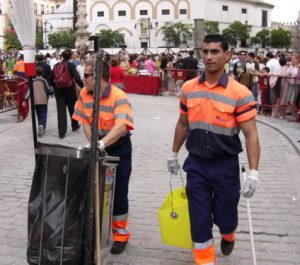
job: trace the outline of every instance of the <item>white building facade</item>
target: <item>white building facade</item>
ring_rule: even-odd
[[[56,0],[34,0],[34,6],[35,12],[37,19],[37,28],[41,33],[43,29],[42,18],[44,14],[54,13],[58,4],[62,2],[60,0],[60,2]],[[0,49],[4,49],[4,39],[3,37],[6,31],[12,29],[12,25],[10,23],[8,14],[9,4],[9,0],[0,0],[1,11],[0,18]]]
[[[92,34],[98,33],[102,29],[109,29],[116,30],[124,34],[126,44],[128,48],[133,48],[148,47],[153,48],[166,46],[163,37],[161,27],[167,23],[181,22],[194,27],[194,19],[201,19],[219,22],[219,27],[221,31],[226,28],[235,21],[239,21],[248,25],[249,32],[252,37],[254,35],[263,28],[271,28],[271,13],[274,6],[261,0],[247,0],[243,1],[237,0],[105,0],[86,0],[88,14],[87,19],[89,26],[88,30]],[[65,4],[60,7],[57,14],[44,15],[42,18],[52,24],[54,31],[65,29],[67,24],[72,28],[72,17],[73,13],[72,0],[67,0]],[[193,40],[187,44],[193,46]]]

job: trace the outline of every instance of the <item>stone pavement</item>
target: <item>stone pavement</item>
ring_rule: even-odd
[[[166,168],[166,160],[170,152],[174,128],[178,115],[178,103],[176,98],[171,96],[157,97],[130,94],[130,98],[135,112],[135,121],[136,129],[132,137],[134,149],[133,156],[133,171],[130,186],[130,229],[133,234],[125,253],[117,256],[105,255],[103,264],[158,265],[194,265],[190,251],[173,247],[166,246],[161,243],[157,215],[157,211],[169,190],[169,175]],[[260,169],[260,177],[261,181],[257,192],[251,203],[257,260],[257,265],[300,265],[300,157],[290,141],[299,147],[300,133],[299,124],[291,124],[287,122],[259,116],[259,120],[265,123],[258,123],[262,151]],[[0,265],[26,265],[27,204],[34,167],[33,149],[30,118],[21,123],[15,123],[16,117],[10,116],[15,112],[0,113]],[[215,228],[215,243],[217,247],[217,257],[219,265],[252,265],[248,223],[245,198],[241,198],[239,209],[240,223],[237,232],[237,240],[235,249],[230,257],[223,257],[220,252],[219,245],[219,235]],[[57,132],[55,102],[52,97],[49,106],[48,128],[41,141],[52,143],[58,143],[71,146],[82,146],[87,144],[82,131],[76,132],[69,132],[63,140],[58,139]],[[180,151],[180,161],[183,163],[186,152],[184,148]],[[244,151],[240,157],[241,162],[246,163],[246,156]],[[282,134],[283,130],[286,136],[290,136],[295,140],[289,140]],[[176,180],[174,185],[179,185],[180,181]],[[275,129],[265,124],[270,123]]]

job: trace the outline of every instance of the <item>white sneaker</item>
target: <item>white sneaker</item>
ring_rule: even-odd
[[[42,136],[44,132],[44,128],[43,125],[40,125],[38,128],[38,137],[41,137]]]

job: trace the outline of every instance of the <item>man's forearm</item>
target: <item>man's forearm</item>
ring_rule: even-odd
[[[260,148],[259,141],[257,133],[253,133],[246,138],[246,145],[248,160],[250,170],[251,169],[258,170],[259,161],[260,155]]]
[[[188,127],[183,125],[179,122],[178,122],[175,129],[175,133],[174,137],[173,144],[172,152],[178,153],[181,147],[185,141],[188,133]]]

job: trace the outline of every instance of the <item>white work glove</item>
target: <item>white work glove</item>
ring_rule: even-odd
[[[98,143],[98,147],[99,151],[104,152],[105,150],[105,145],[103,141],[101,140],[99,140]]]
[[[242,193],[243,196],[247,198],[251,198],[253,195],[256,189],[256,187],[258,183],[259,179],[258,178],[258,171],[256,170],[251,169],[247,175],[246,179],[244,181],[244,185]]]
[[[180,166],[178,162],[178,153],[172,152],[171,156],[172,157],[168,158],[167,163],[167,167],[170,173],[176,175],[178,174],[178,169],[179,171]]]

